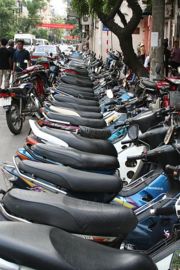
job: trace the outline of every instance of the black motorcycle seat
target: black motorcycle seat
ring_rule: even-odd
[[[61,112],[58,113],[62,115],[63,115],[67,116],[65,115],[71,116],[71,115],[73,116],[74,114],[78,114],[79,117],[91,119],[102,119],[103,117],[103,115],[101,113],[95,112],[80,111],[70,108],[65,108],[56,106],[54,107],[53,108],[52,104],[45,104],[45,108],[49,111],[54,112],[56,113],[57,111],[55,110],[59,109]]]
[[[132,124],[138,124],[140,128],[140,129],[143,133],[145,132],[151,127],[156,125],[162,121],[163,121],[163,116],[158,116],[156,111],[149,111],[141,113],[134,117],[128,120]]]
[[[80,126],[79,133],[82,136],[87,138],[100,139],[106,140],[107,139],[111,136],[111,131],[108,129],[101,129],[93,128],[82,126]]]
[[[54,100],[50,102],[52,103],[51,104],[58,107],[68,108],[73,109],[78,111],[93,112],[99,113],[100,111],[100,107],[96,106],[92,106],[82,105],[77,104],[73,102],[72,103],[70,102],[62,102]]]
[[[85,91],[93,93],[94,92],[92,88],[90,87],[80,86],[68,84],[62,82],[61,81],[60,86],[68,89],[72,89],[81,91]]]
[[[55,94],[54,96],[55,100],[59,101],[57,102],[61,102],[65,103],[68,102],[77,104],[85,106],[92,106],[99,107],[99,105],[98,101],[85,99],[78,98],[70,96],[64,96],[61,94]]]
[[[81,200],[73,198],[63,194],[56,194],[23,190],[19,189],[14,189],[5,194],[3,201],[3,205],[7,212],[18,217],[28,220],[34,223],[38,223],[53,226],[75,234],[79,234],[101,236],[113,236],[115,237],[124,236],[123,238],[137,226],[137,218],[132,210],[119,205],[103,204]]]
[[[55,120],[64,122],[69,123],[72,125],[77,126],[85,126],[95,128],[102,128],[106,127],[106,122],[102,119],[92,119],[84,118],[76,116],[61,115],[57,113],[45,111],[46,116],[52,121]]]
[[[81,95],[86,98],[95,98],[94,93],[92,92],[84,91],[79,89],[79,90],[71,88],[67,88],[63,86],[59,85],[57,88],[57,91],[63,92],[67,94],[80,96]]]
[[[141,80],[142,83],[145,87],[150,88],[156,89],[156,82],[149,80],[151,79],[145,78]]]
[[[39,127],[40,129],[41,130],[46,133],[56,137],[62,140],[68,144],[68,146],[72,147],[72,148],[91,153],[102,154],[104,155],[115,156],[117,157],[117,153],[116,149],[112,143],[106,140],[94,139],[85,138],[81,136],[67,131],[59,130],[51,128],[45,126],[43,127]]]
[[[23,161],[19,161],[18,166],[19,169],[26,174],[33,175],[33,177],[37,177],[47,181],[47,182],[52,183],[63,188],[70,190],[74,192],[86,192],[103,193],[112,193],[117,194],[122,188],[122,182],[116,174],[112,175],[107,175],[96,173],[89,172],[85,172],[75,169],[69,167],[61,166],[53,164],[49,164],[40,162],[29,161],[28,159]]]
[[[74,78],[76,80],[77,79],[83,81],[85,84],[85,82],[89,83],[93,83],[92,82],[89,77],[86,77],[79,74],[67,73],[65,73],[65,76],[72,78]]]
[[[69,69],[71,69],[76,72],[81,76],[85,77],[89,77],[88,71],[86,69],[80,68],[79,69],[76,67],[69,65]]]
[[[95,243],[70,234],[60,229],[43,225],[20,223],[22,222],[1,222],[0,227],[0,257],[11,262],[38,270],[92,270],[157,270],[157,268],[150,257],[141,253],[133,251],[122,251],[103,246]]]
[[[44,161],[48,160],[48,159],[65,165],[68,166],[79,169],[88,170],[94,169],[99,170],[103,169],[104,170],[114,170],[118,168],[119,167],[119,163],[116,157],[109,156],[90,153],[84,152],[70,148],[58,147],[54,145],[44,144],[37,144],[33,146],[32,145],[31,149],[35,154],[43,158]]]
[[[25,94],[29,91],[27,90],[31,90],[33,88],[33,84],[31,83],[23,83],[23,84],[9,88],[8,90],[9,92],[18,93],[16,94],[21,93],[25,93]]]
[[[88,80],[84,80],[80,79],[70,76],[65,75],[61,77],[61,81],[68,84],[87,87],[93,87],[93,83],[91,82],[86,81]]]

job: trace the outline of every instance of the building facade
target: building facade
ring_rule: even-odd
[[[86,18],[82,18],[81,22],[82,24],[84,35],[85,36],[84,41],[85,42],[89,41],[89,46],[90,50],[96,51],[97,56],[102,56],[104,60],[107,56],[107,52],[109,49],[121,51],[118,39],[114,34],[105,27],[102,24],[98,19]],[[165,8],[165,16],[164,37],[168,39],[170,49],[173,45],[174,40],[180,40],[180,0],[165,0],[166,7]],[[140,43],[144,43],[145,47],[145,51],[146,55],[150,55],[151,43],[152,16],[147,14],[145,11],[143,17],[134,34],[132,35],[133,39],[133,46],[136,53],[137,48]],[[132,15],[132,11],[128,7],[126,1],[124,1],[121,9],[125,16],[128,21]],[[144,12],[147,6],[147,0],[140,0],[140,4]],[[120,24],[118,17],[114,19]]]

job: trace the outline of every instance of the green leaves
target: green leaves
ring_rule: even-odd
[[[85,15],[89,14],[89,5],[88,0],[72,0],[71,4],[72,8],[76,11],[79,16]]]
[[[115,5],[117,1],[118,0],[72,0],[71,4],[73,9],[76,11],[79,16],[88,15],[86,14],[101,12],[106,13],[104,14],[109,15]]]
[[[15,27],[16,23],[17,13],[17,9],[16,4],[14,0],[0,0],[0,36],[3,37],[9,38],[13,36],[13,31]]]

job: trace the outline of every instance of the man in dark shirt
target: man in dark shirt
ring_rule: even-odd
[[[15,52],[14,51],[13,62],[13,71],[17,73],[20,72],[22,72],[22,70],[26,69],[29,64],[29,67],[31,63],[30,60],[30,53],[26,50],[23,48],[24,44],[24,40],[18,40],[17,44],[17,48]]]
[[[14,40],[12,39],[11,38],[8,42],[8,49],[10,53],[10,61],[11,59],[10,64],[10,72],[9,79],[9,83],[10,85],[13,81],[13,60],[14,54],[16,50],[14,47]]]
[[[2,86],[3,80],[4,78],[4,87],[7,88],[9,87],[9,83],[10,69],[10,53],[7,48],[6,46],[8,42],[7,39],[3,38],[1,39],[0,56],[0,89]]]
[[[16,50],[14,47],[14,40],[12,39],[11,38],[8,42],[8,49],[10,53],[11,65],[11,70],[13,70],[13,60],[14,54]]]

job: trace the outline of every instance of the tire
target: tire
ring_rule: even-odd
[[[21,133],[22,128],[23,124],[23,120],[20,114],[19,113],[19,107],[17,103],[16,102],[12,102],[12,104],[9,109],[6,113],[6,119],[9,130],[15,135],[17,135]]]

